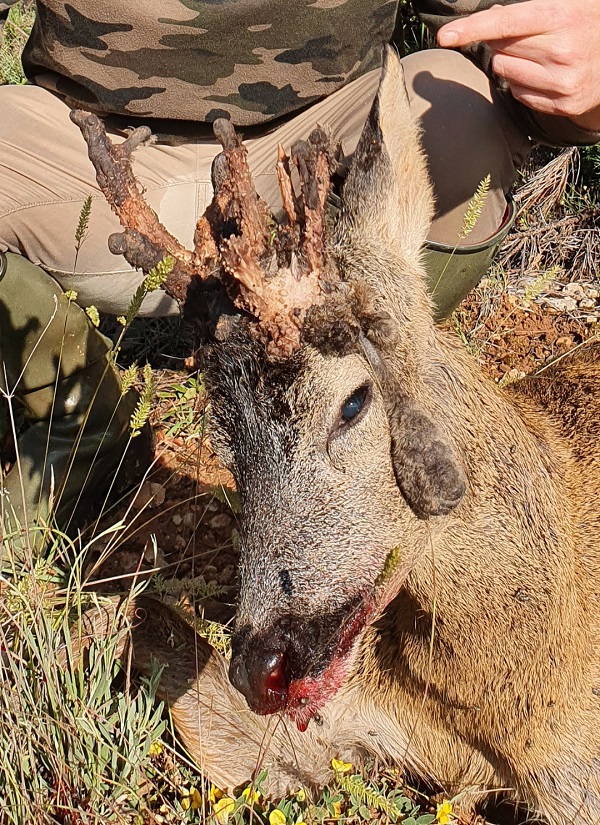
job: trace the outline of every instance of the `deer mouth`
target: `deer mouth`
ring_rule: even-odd
[[[353,610],[341,628],[333,647],[333,653],[326,666],[319,672],[313,673],[294,679],[290,682],[283,711],[297,724],[299,730],[304,731],[311,720],[320,721],[320,711],[335,695],[349,676],[354,662],[361,634],[373,619],[376,612],[376,601],[363,599],[358,609]]]
[[[286,692],[284,706],[278,709],[284,710],[291,719],[296,722],[300,730],[306,730],[308,723],[312,720],[319,720],[319,713],[326,703],[334,697],[349,675],[353,666],[361,637],[365,629],[380,617],[386,607],[398,592],[407,574],[407,568],[400,563],[401,556],[399,547],[389,552],[383,569],[377,578],[372,588],[364,594],[345,614],[345,619],[339,624],[327,663],[317,672],[307,670],[307,675],[292,679]]]
[[[362,632],[373,619],[377,607],[376,600],[362,596],[354,599],[341,610],[328,616],[306,621],[294,620],[287,617],[267,633],[257,637],[247,629],[240,630],[234,640],[234,653],[230,667],[230,681],[244,695],[251,709],[261,715],[283,712],[304,731],[312,719],[319,720],[319,712],[341,687],[351,671]]]
[[[261,716],[281,712],[296,722],[300,730],[305,730],[311,720],[319,721],[320,711],[335,695],[349,676],[354,665],[361,637],[366,628],[379,618],[389,603],[397,594],[410,567],[400,563],[401,555],[398,547],[389,552],[382,570],[371,587],[354,596],[333,612],[316,615],[312,617],[284,615],[266,631],[254,634],[250,625],[239,628],[232,641],[233,653],[229,673],[230,681],[245,697],[251,709]]]

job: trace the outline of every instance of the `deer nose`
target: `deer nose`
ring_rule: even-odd
[[[249,649],[245,656],[240,654],[232,658],[229,671],[229,678],[234,687],[244,695],[250,707],[256,712],[262,714],[274,713],[285,708],[287,701],[289,681],[286,671],[287,659],[285,651],[279,650],[257,650]]]

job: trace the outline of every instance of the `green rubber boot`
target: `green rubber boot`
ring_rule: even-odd
[[[147,437],[145,446],[128,452],[125,462],[121,459],[130,442],[129,420],[137,402],[135,392],[122,393],[119,377],[108,356],[111,344],[92,324],[84,311],[64,294],[56,281],[41,269],[19,255],[0,253],[0,389],[14,411],[21,407],[27,423],[17,440],[17,461],[0,484],[0,538],[19,555],[27,548],[35,555],[47,544],[52,523],[67,531],[83,515],[89,515],[91,501],[100,507],[120,463],[124,463],[130,478],[140,477],[150,460],[151,446]]]
[[[425,242],[424,261],[428,279],[429,290],[433,298],[435,321],[446,319],[458,305],[486,274],[501,244],[514,224],[516,212],[514,201],[509,198],[507,216],[500,229],[490,238],[481,243],[469,246],[453,246],[431,241]]]

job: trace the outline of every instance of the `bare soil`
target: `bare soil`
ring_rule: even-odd
[[[596,327],[568,314],[553,314],[536,303],[523,304],[515,295],[503,293],[487,316],[481,321],[481,304],[477,294],[468,297],[458,311],[457,318],[462,330],[468,331],[468,344],[486,374],[497,382],[504,383],[531,373],[589,339],[595,332]]]

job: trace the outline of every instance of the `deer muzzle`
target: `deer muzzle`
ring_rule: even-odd
[[[239,654],[234,656],[230,664],[229,677],[233,686],[244,695],[250,708],[258,714],[268,714],[284,710],[287,704],[289,686],[290,682],[287,673],[287,664],[288,658],[285,650],[263,649],[255,648],[248,651],[247,655]]]
[[[250,708],[260,715],[284,711],[303,731],[310,720],[317,717],[321,708],[333,697],[349,673],[356,642],[365,626],[373,615],[373,604],[360,597],[350,601],[339,610],[328,615],[323,613],[313,617],[285,616],[276,621],[267,629],[255,631],[248,625],[238,628],[232,640],[232,658],[228,675],[233,686],[243,694]]]

